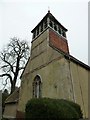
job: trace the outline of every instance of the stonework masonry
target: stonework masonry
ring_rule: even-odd
[[[73,101],[79,104],[80,105],[83,112],[83,114],[84,118],[88,118],[88,74],[90,74],[90,67],[89,67],[76,59],[76,58],[70,56],[69,49],[68,45],[67,38],[61,35],[56,31],[54,29],[47,25],[47,28],[44,28],[43,32],[39,33],[39,35],[35,36],[36,37],[32,39],[31,52],[30,58],[24,71],[22,75],[21,82],[20,92],[19,94],[18,113],[21,114],[25,112],[25,106],[28,100],[31,100],[29,99],[33,98],[33,82],[35,78],[38,75],[40,77],[42,86],[41,87],[41,97],[45,97],[57,99],[65,99]],[[49,12],[44,19],[40,22],[43,22],[44,25],[44,20],[45,18],[45,21],[53,18],[55,24],[55,19]],[[33,30],[34,35],[38,27],[38,24]],[[63,31],[65,31],[66,32],[64,27],[62,27]],[[56,21],[56,24],[57,22],[59,27],[61,25]],[[39,23],[39,29],[41,24],[42,23]],[[50,18],[49,16],[50,14]]]

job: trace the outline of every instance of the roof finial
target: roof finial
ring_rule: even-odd
[[[48,13],[50,13],[50,7],[48,5]]]

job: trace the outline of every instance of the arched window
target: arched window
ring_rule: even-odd
[[[33,97],[38,98],[42,97],[41,96],[41,80],[40,76],[37,75],[34,80],[33,83]]]

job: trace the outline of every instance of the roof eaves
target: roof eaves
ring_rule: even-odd
[[[82,62],[77,59],[68,53],[66,53],[61,50],[60,50],[54,46],[50,45],[52,48],[61,53],[65,56],[65,58],[72,61],[76,63],[89,70],[90,70],[90,66],[89,66]]]
[[[5,104],[9,103],[13,103],[18,101],[19,97],[19,88],[18,88],[5,100]]]
[[[27,66],[30,59],[30,57],[29,57],[26,64],[24,69],[20,77],[20,79],[21,79]]]
[[[37,27],[48,15],[48,12],[43,18],[36,26],[31,32],[32,34],[33,32]]]
[[[74,61],[75,63],[79,64],[83,67],[85,67],[85,68],[90,70],[90,66],[89,66],[77,59],[71,55],[68,56],[70,56],[70,60]]]

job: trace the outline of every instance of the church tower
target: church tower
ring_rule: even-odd
[[[67,30],[50,12],[49,10],[48,12],[38,24],[32,31],[31,52],[30,58],[22,75],[21,82],[20,92],[19,99],[18,111],[26,112],[25,111],[25,106],[28,100],[32,99],[30,98],[35,98],[44,97],[58,99],[65,99],[73,101],[79,103],[82,107],[84,114],[88,106],[84,106],[83,101],[82,92],[83,89],[80,82],[79,83],[79,79],[78,75],[82,73],[81,77],[85,78],[86,81],[87,77],[87,73],[83,74],[82,70],[85,66],[85,72],[84,70],[85,73],[87,68],[88,71],[88,67],[83,64],[79,61],[70,55],[69,50],[67,38],[66,34]],[[80,72],[80,73],[76,71],[79,69],[80,67]],[[82,79],[83,78],[80,78],[81,82],[83,82]],[[85,87],[86,90],[84,90],[84,92],[87,91],[87,88]],[[85,95],[85,94],[83,95],[84,97]],[[75,74],[74,72],[75,70]]]
[[[67,61],[64,57],[69,55],[69,51],[66,33],[67,31],[67,29],[60,23],[58,21],[50,12],[49,10],[48,12],[44,17],[38,24],[31,32],[32,32],[31,52],[30,58],[28,63],[23,74],[22,78],[21,89],[21,93],[28,91],[22,96],[23,102],[24,103],[25,103],[30,99],[33,97],[40,98],[38,97],[42,97],[57,98],[55,99],[61,98],[65,99],[74,100],[73,89],[71,77],[69,67],[69,61]],[[23,110],[24,110],[25,106],[22,106]],[[22,104],[22,101],[19,103]]]
[[[42,97],[46,97],[57,98],[60,96],[61,96],[60,98],[74,99],[72,93],[70,93],[72,90],[70,75],[68,63],[69,62],[65,61],[64,55],[68,55],[69,53],[69,51],[67,39],[66,35],[67,29],[57,21],[57,20],[48,10],[48,12],[45,16],[33,30],[31,31],[33,35],[32,40],[31,53],[31,57],[30,72],[32,75],[32,81],[36,78],[42,80],[39,82],[41,82],[41,86],[39,86],[35,87],[35,84],[40,84],[40,83],[33,83],[33,96],[38,98],[39,96]],[[64,89],[65,92],[64,93],[62,88],[66,88],[66,90]],[[68,93],[66,96],[65,94],[67,91]],[[57,84],[60,82],[61,82],[61,84]],[[50,88],[51,92],[49,90]],[[34,92],[37,91],[36,93]],[[61,91],[62,91],[62,92],[58,92]]]
[[[33,33],[32,43],[35,43],[33,41],[37,40],[40,35],[41,37],[41,33],[42,34],[46,31],[47,31],[49,35],[49,39],[48,42],[49,40],[49,45],[50,45],[62,51],[63,53],[64,51],[67,55],[69,52],[67,40],[66,34],[67,30],[64,26],[60,24],[56,18],[49,12],[51,11],[48,11],[48,12],[45,16],[39,23],[31,32]]]

